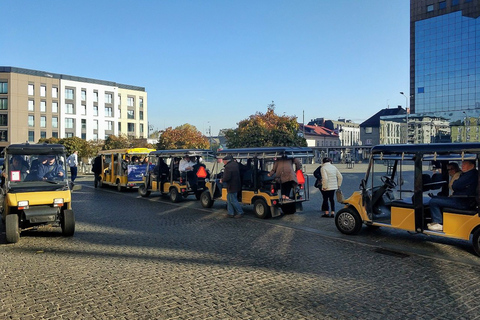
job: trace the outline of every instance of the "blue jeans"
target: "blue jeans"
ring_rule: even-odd
[[[71,181],[74,182],[77,176],[77,167],[75,166],[70,167],[71,171],[70,169],[71,173]]]
[[[227,193],[227,206],[228,214],[233,216],[235,213],[236,211],[237,213],[237,214],[241,215],[243,214],[243,210],[238,201],[237,197],[237,193]]]
[[[432,197],[429,203],[432,220],[432,222],[437,223],[443,224],[443,216],[441,210],[445,207],[455,208],[465,210],[470,208],[470,204],[467,198],[455,197],[435,196],[437,197]]]

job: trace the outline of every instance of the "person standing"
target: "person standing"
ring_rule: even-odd
[[[67,164],[69,165],[71,174],[71,180],[72,184],[73,184],[77,176],[78,157],[78,151],[74,151],[67,159]]]
[[[279,181],[281,185],[281,189],[282,199],[286,200],[290,199],[291,189],[296,186],[298,182],[296,175],[296,171],[301,170],[302,165],[298,158],[291,159],[285,158],[281,158],[276,160],[271,171],[268,174],[269,177],[275,174],[275,178]],[[295,165],[295,171],[293,166]]]
[[[335,211],[335,204],[334,195],[336,190],[340,188],[343,180],[343,176],[335,166],[330,162],[333,161],[329,158],[323,158],[323,164],[321,168],[322,186],[321,192],[323,197],[323,201],[321,210],[325,212],[321,217],[334,217]],[[329,210],[329,202],[330,204],[330,213]]]
[[[94,158],[92,166],[92,171],[94,174],[94,187],[97,188],[98,183],[100,179],[100,174],[102,173],[103,155],[99,155]]]
[[[231,218],[235,217],[238,218],[242,218],[244,213],[242,208],[239,203],[237,197],[238,192],[241,191],[241,184],[239,166],[237,162],[233,161],[233,157],[231,155],[227,155],[222,159],[224,164],[224,171],[222,179],[221,178],[220,183],[226,183],[227,195],[227,208],[228,212],[227,217]]]

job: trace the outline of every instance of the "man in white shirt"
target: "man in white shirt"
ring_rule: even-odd
[[[78,151],[74,151],[67,159],[67,164],[69,165],[71,174],[71,181],[73,184],[77,176],[78,157]]]
[[[193,162],[189,156],[185,156],[184,158],[180,160],[179,164],[179,168],[180,174],[182,178],[187,180],[191,186],[195,185],[196,181],[195,176],[193,172],[195,163]]]

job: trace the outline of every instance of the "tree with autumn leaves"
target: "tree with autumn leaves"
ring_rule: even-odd
[[[195,126],[188,124],[184,124],[175,128],[169,127],[160,135],[157,145],[157,150],[180,149],[209,149],[209,144],[208,140]]]
[[[274,112],[275,106],[273,103],[268,106],[268,110],[265,114],[258,112],[250,117],[239,122],[237,129],[229,129],[225,131],[225,135],[228,148],[268,147],[284,146],[293,147],[298,147],[307,146],[305,139],[298,135],[299,126],[297,122],[297,117],[293,116],[279,116]]]

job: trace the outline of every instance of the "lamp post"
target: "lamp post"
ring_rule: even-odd
[[[409,132],[408,134],[409,128],[409,121],[408,117],[409,113],[408,106],[408,97],[403,93],[405,92],[400,92],[400,94],[404,96],[406,100],[406,132],[406,142],[409,143]]]

